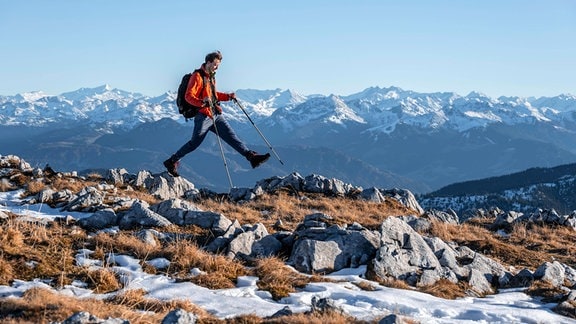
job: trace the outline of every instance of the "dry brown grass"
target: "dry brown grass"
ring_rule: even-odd
[[[541,257],[535,261],[534,268],[545,262],[549,262],[553,259],[566,264],[572,267],[576,267],[576,260],[573,255],[576,255],[576,232],[571,228],[564,226],[536,225],[516,224],[506,241],[511,244],[523,246],[528,250],[533,251],[533,253]]]
[[[352,282],[352,284],[353,284],[359,288],[364,291],[373,291],[377,290],[377,286],[367,281],[361,281],[357,282]]]
[[[420,291],[427,293],[440,298],[449,299],[453,299],[460,298],[466,296],[466,291],[471,287],[464,283],[454,283],[446,279],[441,279],[434,284],[429,286],[420,287]]]
[[[142,289],[135,289],[131,290],[127,290],[108,299],[107,302],[116,305],[121,305],[129,308],[129,309],[155,313],[160,314],[165,314],[174,309],[182,309],[188,312],[192,312],[202,318],[213,319],[213,316],[201,308],[188,301],[175,299],[166,302],[153,298],[146,297],[147,292]]]
[[[118,290],[123,287],[122,286],[116,274],[109,268],[102,268],[94,270],[86,269],[82,269],[78,278],[87,284],[89,289],[91,289],[96,293],[106,293]]]
[[[79,299],[62,295],[45,289],[33,288],[25,292],[23,298],[9,298],[1,299],[0,306],[0,318],[3,323],[44,323],[61,322],[75,313],[81,311],[87,312],[102,319],[111,318],[121,318],[132,323],[160,323],[169,311],[180,308],[198,315],[204,320],[215,320],[215,318],[198,307],[186,301],[177,301],[163,302],[155,300],[146,300],[137,292],[133,293],[129,292],[122,296],[105,301],[94,299]],[[141,312],[147,309],[151,312]]]
[[[43,181],[35,180],[34,181],[30,181],[27,185],[27,188],[25,194],[29,196],[35,195],[36,194],[42,191],[46,186],[44,182]]]
[[[232,318],[230,318],[221,322],[228,324],[257,324],[266,323],[268,322],[254,314],[245,314],[247,315],[243,315]],[[204,321],[199,321],[203,324],[208,324],[208,323],[212,324],[214,322],[209,322],[205,323]]]
[[[104,180],[104,178],[101,174],[93,172],[86,175],[86,179],[89,181],[98,182],[100,182]]]
[[[259,289],[268,291],[271,293],[274,300],[280,300],[281,298],[288,297],[290,293],[295,292],[297,288],[303,288],[311,281],[310,278],[299,273],[286,266],[283,261],[275,257],[269,257],[257,261],[254,271],[259,278],[257,285]]]
[[[249,272],[240,262],[232,260],[222,255],[212,254],[202,250],[195,243],[185,240],[181,240],[170,243],[164,248],[164,252],[171,263],[169,271],[176,274],[180,279],[187,279],[199,285],[212,289],[230,288],[235,286],[236,281],[239,276],[247,275]],[[206,273],[190,278],[190,269],[197,268]]]
[[[10,177],[10,179],[17,187],[22,188],[20,187],[25,187],[27,183],[29,183],[31,179],[30,175],[18,172],[19,173],[17,173]]]
[[[467,246],[471,249],[503,263],[509,265],[519,266],[531,268],[537,267],[545,261],[549,260],[549,254],[529,249],[526,245],[520,243],[516,240],[503,238],[485,228],[473,223],[468,223],[457,225],[433,221],[430,234],[438,237],[447,242],[455,242],[462,246]]]
[[[335,311],[327,311],[325,312],[297,313],[292,315],[284,316],[278,318],[272,319],[266,319],[265,323],[292,324],[327,324],[325,323],[335,324],[368,323],[365,321],[358,320],[348,315]]]
[[[413,287],[409,285],[405,281],[392,278],[387,278],[383,279],[377,278],[368,278],[369,280],[373,280],[377,282],[381,285],[387,287],[397,289],[410,290],[414,290],[414,287]]]
[[[540,280],[535,282],[523,292],[527,294],[532,296],[543,297],[543,302],[558,300],[559,296],[563,296],[567,293],[560,287],[556,286],[549,282]]]
[[[93,186],[97,184],[96,182],[86,181],[82,181],[76,178],[68,177],[63,177],[61,178],[55,178],[50,184],[52,188],[56,191],[69,190],[74,193],[78,193],[84,188],[88,186]]]
[[[113,253],[130,255],[142,260],[146,260],[150,258],[151,255],[158,255],[161,251],[161,246],[157,241],[157,245],[151,245],[143,241],[134,235],[134,232],[126,231],[117,234],[99,233],[92,238],[91,242],[94,243],[92,247],[96,249],[95,257],[98,258],[104,257],[106,253]]]
[[[3,260],[10,263],[11,267],[21,280],[31,280],[37,278],[51,279],[53,284],[60,287],[71,282],[71,277],[80,270],[74,265],[74,258],[77,242],[85,238],[81,231],[69,232],[55,222],[49,227],[39,224],[15,221],[0,224],[0,248],[3,252]]]
[[[151,195],[147,192],[141,189],[136,190],[128,191],[123,191],[123,196],[130,198],[139,200],[144,201],[151,205],[153,205],[161,202],[161,200]]]
[[[368,201],[343,198],[327,197],[320,194],[306,194],[306,198],[300,198],[281,191],[274,194],[265,194],[252,201],[240,205],[232,203],[213,200],[206,200],[198,203],[200,208],[220,213],[233,220],[237,220],[242,224],[252,224],[260,222],[271,230],[278,219],[282,221],[285,230],[294,230],[298,224],[302,222],[305,216],[317,212],[324,213],[334,218],[333,223],[338,224],[350,224],[356,222],[375,230],[387,216],[394,215],[402,215],[413,211],[392,200],[380,204]]]
[[[0,285],[9,285],[14,278],[15,278],[15,273],[11,263],[4,259],[3,253],[0,253]]]
[[[509,236],[503,237],[488,230],[493,220],[479,218],[472,222],[459,225],[454,225],[438,222],[433,222],[431,234],[448,242],[453,241],[461,245],[465,245],[476,251],[509,265],[534,269],[545,262],[549,262],[554,259],[572,266],[576,266],[576,261],[573,257],[576,253],[576,232],[569,227],[531,224],[515,224]]]

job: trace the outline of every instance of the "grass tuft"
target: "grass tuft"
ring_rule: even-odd
[[[290,293],[295,292],[297,288],[302,288],[311,281],[309,277],[302,275],[285,265],[283,261],[275,257],[269,257],[257,261],[254,271],[259,278],[257,285],[259,289],[268,291],[271,293],[274,300],[280,300],[281,298],[288,297]]]
[[[212,289],[217,289],[234,287],[238,277],[246,275],[250,272],[239,262],[225,257],[225,256],[209,253],[200,249],[195,243],[185,240],[181,240],[168,244],[164,251],[172,262],[170,271],[177,273],[180,279],[190,278],[190,269],[197,268],[205,273],[192,278],[191,281],[199,285]]]

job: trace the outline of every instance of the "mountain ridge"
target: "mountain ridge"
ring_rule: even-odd
[[[227,119],[243,141],[256,150],[268,150],[246,116],[247,113],[289,166],[281,172],[319,173],[326,168],[350,182],[358,182],[351,175],[361,178],[364,185],[392,186],[405,185],[415,193],[431,192],[452,183],[512,173],[532,167],[549,167],[576,162],[576,96],[568,94],[551,97],[530,98],[508,97],[491,98],[476,91],[464,96],[451,92],[420,93],[395,87],[372,87],[348,96],[301,95],[291,90],[278,89],[268,90],[241,89],[236,92],[244,110],[232,102],[222,102]],[[176,110],[174,91],[154,97],[128,92],[105,85],[94,88],[83,88],[57,96],[49,96],[39,92],[0,97],[0,144],[5,151],[20,155],[35,163],[41,163],[52,155],[63,157],[59,168],[80,170],[106,167],[108,159],[141,169],[162,169],[161,162],[183,144],[189,136],[192,123],[186,123]],[[216,142],[210,141],[208,145],[184,160],[184,165],[196,165],[196,158],[213,160],[210,154]],[[242,180],[251,182],[280,170],[274,163],[267,163],[262,169],[269,173],[245,177],[248,173],[242,173]],[[242,171],[244,161],[233,152],[225,154]],[[160,132],[151,124],[171,120],[174,124]],[[215,162],[206,171],[215,174],[221,172],[220,163]],[[221,191],[226,187],[225,183],[216,181],[212,184]],[[353,161],[364,162],[339,166],[336,161]],[[114,134],[115,143],[98,139]],[[137,136],[132,131],[144,125],[149,125]],[[396,175],[395,181],[390,181],[378,175]],[[298,151],[297,147],[307,147],[306,154]],[[194,176],[194,167],[188,167],[189,176]],[[373,183],[367,182],[368,174],[373,175]],[[73,132],[57,132],[61,129],[73,129]],[[156,143],[155,147],[147,147],[147,142]]]
[[[472,92],[465,97],[452,92],[420,93],[395,87],[384,88],[370,87],[358,93],[345,96],[331,95],[325,96],[317,95],[305,96],[291,90],[276,89],[272,90],[238,89],[236,94],[256,120],[263,119],[280,109],[289,111],[300,105],[311,106],[320,98],[335,98],[336,104],[357,114],[345,120],[378,124],[385,120],[391,123],[399,122],[431,127],[437,127],[443,125],[463,130],[493,122],[517,123],[522,118],[531,117],[541,121],[546,121],[567,118],[574,122],[573,116],[565,116],[563,113],[576,111],[576,96],[569,94],[563,94],[553,97],[501,97],[494,99],[477,92]],[[58,95],[48,95],[40,91],[24,93],[11,96],[0,96],[0,110],[3,114],[0,125],[29,124],[24,110],[30,110],[38,117],[52,118],[51,112],[76,108],[79,113],[75,115],[60,114],[56,116],[63,120],[78,119],[89,119],[104,120],[100,115],[116,111],[125,111],[114,119],[118,121],[136,109],[142,116],[140,122],[158,120],[166,117],[179,120],[175,103],[175,92],[167,92],[162,95],[151,97],[103,85],[95,88],[83,88]],[[230,103],[223,103],[231,112],[233,116],[238,116],[239,108]],[[336,119],[332,122],[341,123],[341,119]],[[136,125],[128,123],[129,128]],[[454,117],[454,122],[447,123]],[[312,103],[306,104],[311,99]]]
[[[500,176],[451,184],[433,192],[418,196],[419,201],[424,209],[446,210],[451,209],[464,219],[474,216],[479,209],[488,210],[496,208],[509,212],[533,213],[543,209],[550,210],[562,214],[568,214],[576,212],[576,202],[573,198],[576,193],[576,163],[571,163],[548,168],[531,168],[518,172]]]

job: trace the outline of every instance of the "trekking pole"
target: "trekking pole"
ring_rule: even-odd
[[[229,171],[222,144],[219,134],[215,119],[216,114],[215,113],[216,109],[215,109],[211,100],[210,99],[209,104],[209,105],[212,115],[213,124],[217,138],[221,154],[224,164],[228,179],[229,180],[230,188],[231,189],[234,187],[232,181],[231,176]]]
[[[272,146],[268,141],[263,134],[255,124],[247,112],[244,108],[239,102],[236,98],[233,98],[234,102],[238,105],[247,117],[248,119],[260,135],[265,142],[281,164],[284,165],[284,164]]]

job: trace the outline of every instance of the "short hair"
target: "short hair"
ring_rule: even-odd
[[[222,60],[222,55],[220,51],[215,51],[206,55],[205,59],[205,63],[212,62],[216,59]]]

